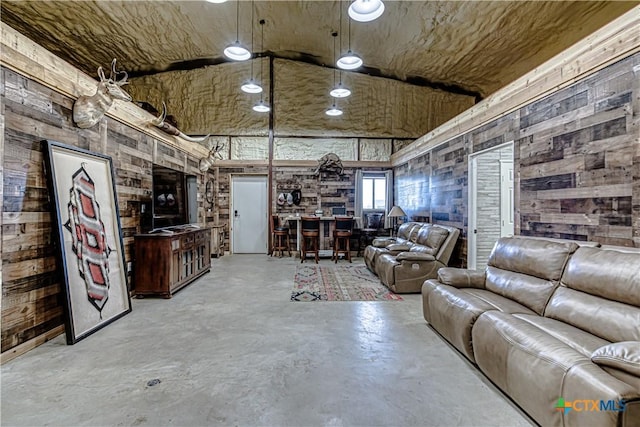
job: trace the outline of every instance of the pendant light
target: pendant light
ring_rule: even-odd
[[[224,3],[228,0],[206,0],[207,2],[214,3]]]
[[[334,83],[334,88],[330,91],[330,95],[335,98],[343,98],[347,97],[351,95],[351,91],[347,88],[343,86],[342,81],[342,71],[340,71],[340,81],[338,85],[336,85],[336,71],[335,67],[333,71]],[[332,35],[334,38],[334,55],[333,59],[336,60],[336,37],[338,36],[338,32],[333,32]]]
[[[369,22],[375,20],[383,14],[385,7],[381,0],[354,0],[348,8],[348,15],[354,20],[360,22]]]
[[[236,30],[237,30],[235,43],[228,46],[224,49],[224,54],[230,59],[237,61],[243,61],[247,60],[251,57],[251,53],[245,47],[240,44],[239,39],[239,5],[240,1],[237,0],[237,21]]]
[[[261,91],[261,98],[259,102],[252,107],[253,110],[257,112],[269,112],[270,108],[269,104],[264,101],[263,96],[263,91]],[[261,50],[264,54],[264,26],[266,22],[263,18],[259,22],[261,26]],[[260,68],[261,80],[264,81],[263,63],[264,61],[261,57],[260,62]]]
[[[246,82],[241,86],[241,90],[246,93],[252,94],[261,93],[263,89],[260,85],[255,82],[254,77],[254,70],[253,66],[254,60],[252,60],[250,65],[251,69],[251,76],[250,80]],[[254,17],[254,4],[253,0],[251,2],[252,13],[251,11],[251,51],[254,52],[254,33],[253,29]]]
[[[329,116],[339,116],[343,114],[343,111],[339,108],[337,107],[335,103],[330,107],[330,108],[325,111],[325,114]]]
[[[351,33],[351,22],[349,19],[348,32],[348,49],[347,53],[339,58],[336,64],[339,68],[347,70],[353,70],[359,68],[363,63],[362,59],[351,51],[351,39],[350,41]],[[340,25],[342,25],[342,8],[340,5]]]

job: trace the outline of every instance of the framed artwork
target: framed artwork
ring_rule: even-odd
[[[120,219],[111,157],[53,141],[46,141],[46,164],[50,193],[53,197],[55,207],[54,218],[58,234],[59,258],[60,270],[64,276],[63,291],[65,299],[65,323],[67,344],[74,344],[131,311],[131,303],[128,290]]]

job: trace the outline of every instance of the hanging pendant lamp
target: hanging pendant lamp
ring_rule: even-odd
[[[251,56],[251,52],[241,45],[239,41],[239,0],[237,3],[237,11],[236,42],[228,46],[224,50],[224,55],[233,60],[238,61],[243,61],[248,60]]]
[[[347,70],[353,70],[358,68],[363,65],[363,60],[359,56],[352,52],[351,47],[351,39],[350,41],[351,33],[351,21],[349,21],[348,32],[348,49],[347,53],[339,58],[336,64],[339,68]],[[342,6],[340,9],[340,21],[342,24]]]
[[[255,82],[254,75],[254,61],[252,60],[250,65],[251,67],[251,75],[250,80],[246,82],[241,86],[241,90],[246,93],[252,94],[261,93],[263,89],[259,84]],[[253,29],[254,17],[254,4],[253,0],[252,0],[251,5],[252,10],[251,17],[251,47],[252,53],[254,50],[254,33]]]
[[[335,103],[330,107],[330,108],[325,111],[325,114],[329,116],[333,116],[333,117],[342,115],[343,113],[343,111],[337,107]]]
[[[214,3],[224,3],[228,0],[206,0],[207,2]]]
[[[375,20],[383,14],[385,7],[381,0],[354,0],[348,8],[348,15],[354,20],[360,22],[369,22]]]
[[[343,98],[347,97],[351,95],[351,91],[347,88],[343,86],[342,81],[342,71],[340,71],[340,82],[336,86],[336,71],[334,68],[333,72],[334,76],[334,88],[330,91],[330,95],[335,98]],[[337,32],[333,32],[332,35],[334,38],[334,61],[336,58],[336,38],[338,34]]]
[[[252,109],[257,112],[269,112],[271,109],[268,103],[265,102],[263,98],[263,92],[261,88],[260,94],[261,92],[261,97],[260,101],[253,106]],[[264,26],[266,22],[263,18],[259,22],[261,26],[261,51],[264,52]],[[264,80],[264,76],[263,67],[264,60],[260,58],[260,70],[261,80]]]

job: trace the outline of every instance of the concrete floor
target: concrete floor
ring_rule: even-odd
[[[199,426],[220,425],[243,426],[460,426],[531,426],[531,422],[471,365],[428,327],[422,316],[420,295],[404,295],[405,301],[373,302],[289,302],[297,260],[272,258],[265,255],[228,255],[212,261],[212,272],[176,294],[172,299],[133,299],[133,312],[78,343],[67,347],[63,335],[2,366],[1,425]],[[152,387],[147,384],[156,379],[161,381]]]

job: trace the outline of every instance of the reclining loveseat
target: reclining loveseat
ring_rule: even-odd
[[[427,279],[437,277],[437,271],[448,264],[459,235],[459,231],[456,227],[417,222],[409,222],[401,225],[398,230],[397,237],[376,238],[364,251],[364,260],[368,268],[378,276],[382,283],[395,293],[420,293],[423,282]]]
[[[617,427],[640,426],[640,253],[621,248],[580,246],[576,243],[517,237],[499,239],[491,253],[487,268],[483,271],[445,268],[439,270],[438,279],[425,281],[422,290],[424,316],[429,324],[477,367],[537,422],[545,426],[583,426],[592,425]]]

